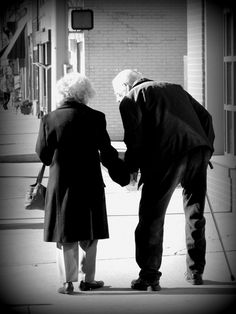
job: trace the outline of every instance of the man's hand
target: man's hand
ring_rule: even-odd
[[[138,172],[133,172],[135,173],[131,173],[130,176],[130,181],[129,185],[126,186],[127,190],[131,192],[133,191],[137,191],[138,189]]]
[[[138,172],[133,172],[135,173],[131,173],[130,176],[130,185],[134,186],[135,185],[136,185],[138,177]]]

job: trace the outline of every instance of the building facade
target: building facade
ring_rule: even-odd
[[[27,91],[22,86],[22,98],[29,98],[45,113],[55,108],[54,88],[56,80],[62,76],[66,71],[77,70],[87,75],[93,83],[97,93],[91,106],[103,111],[107,117],[109,134],[113,140],[123,140],[122,126],[118,108],[113,93],[111,82],[114,76],[121,70],[127,68],[136,68],[147,77],[154,79],[184,84],[184,57],[187,53],[186,1],[182,0],[171,1],[151,0],[145,2],[141,0],[120,1],[110,0],[87,0],[81,1],[45,0],[31,1],[15,1],[18,5],[11,7],[2,20],[4,26],[11,21],[15,22],[17,29],[10,41],[9,45],[1,57],[1,64],[7,63],[12,57],[11,51],[15,49],[14,63],[24,60],[24,64],[18,65],[27,84]],[[94,26],[93,30],[76,31],[71,28],[70,14],[72,9],[91,9],[94,13]],[[24,58],[20,58],[20,53],[17,48],[17,43],[22,32],[25,38],[25,53]],[[25,13],[20,19],[17,13],[21,10]]]
[[[28,99],[33,103],[34,114],[39,116],[55,109],[55,83],[66,71],[77,70],[86,74],[91,80],[97,92],[91,106],[106,113],[109,134],[113,141],[123,141],[123,128],[111,84],[113,78],[121,69],[130,68],[139,70],[144,76],[155,80],[172,82],[180,84],[212,114],[216,135],[213,162],[215,170],[209,171],[208,190],[215,210],[230,212],[235,210],[236,197],[235,193],[236,177],[236,94],[236,19],[233,1],[193,0],[150,0],[146,1],[140,0],[121,1],[109,0],[36,0],[13,0],[5,4],[1,12],[0,31],[1,66],[0,73],[2,78],[10,65],[14,78],[13,104]],[[90,30],[74,30],[71,26],[71,10],[91,9],[94,14],[94,27]]]
[[[235,150],[236,136],[236,116],[235,112],[236,82],[236,18],[234,7],[232,1],[219,1],[207,0],[203,1],[193,0],[187,1],[187,43],[188,47],[187,60],[187,90],[212,114],[216,138],[215,139],[215,151],[213,159],[214,170],[209,170],[208,175],[208,191],[214,210],[218,212],[231,212],[236,210],[236,154]]]

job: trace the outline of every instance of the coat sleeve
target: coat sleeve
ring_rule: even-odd
[[[123,160],[120,159],[117,151],[111,144],[110,138],[106,129],[106,122],[105,115],[101,116],[99,137],[98,139],[100,155],[101,162],[108,170],[108,172],[113,181],[114,181],[122,186],[129,184],[130,180],[130,176],[127,168]]]
[[[49,136],[49,134],[46,119],[47,116],[45,116],[41,119],[40,124],[39,131],[36,144],[36,148],[35,150],[40,159],[44,164],[49,166],[51,163],[53,158],[54,152],[54,147],[55,145],[53,144],[51,136]]]
[[[187,94],[194,109],[206,134],[212,149],[212,154],[214,151],[214,142],[215,136],[212,118],[208,111],[198,102],[189,94],[187,92]]]
[[[125,97],[120,104],[120,112],[124,128],[124,141],[127,147],[127,150],[125,154],[125,161],[129,169],[130,173],[137,172],[140,167],[140,160],[143,143],[143,135],[142,114],[140,108],[137,103],[135,103],[131,98]]]

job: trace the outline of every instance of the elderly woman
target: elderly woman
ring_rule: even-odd
[[[80,290],[89,290],[99,288],[105,284],[101,281],[95,281],[96,252],[98,239],[104,239],[109,237],[105,200],[104,185],[101,171],[100,162],[107,168],[111,178],[122,186],[128,185],[130,178],[123,161],[118,158],[118,153],[112,146],[106,128],[106,122],[104,114],[87,106],[89,100],[94,96],[95,92],[88,78],[80,73],[69,73],[57,82],[57,109],[44,116],[41,121],[36,147],[36,151],[41,161],[50,167],[45,208],[44,238],[45,242],[57,242],[59,274],[61,286],[58,290],[59,293],[70,294],[74,289],[73,282],[77,282],[79,270],[78,259],[78,243],[85,253],[82,263],[82,271],[86,277],[80,283]]]

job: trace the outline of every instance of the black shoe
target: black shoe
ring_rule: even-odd
[[[63,286],[58,289],[58,293],[65,294],[72,294],[74,290],[74,286],[73,286],[72,282],[66,282],[68,283],[64,283]]]
[[[202,274],[198,273],[188,272],[186,274],[186,278],[187,282],[191,283],[193,285],[202,285],[203,283]]]
[[[131,283],[131,288],[135,290],[148,291],[160,291],[161,289],[160,285],[159,284],[159,280],[155,280],[150,282],[146,280],[139,278],[137,280],[133,280]]]
[[[99,281],[87,282],[81,281],[80,284],[79,288],[81,289],[79,290],[86,291],[87,291],[100,288],[104,286],[104,282],[103,281]]]

